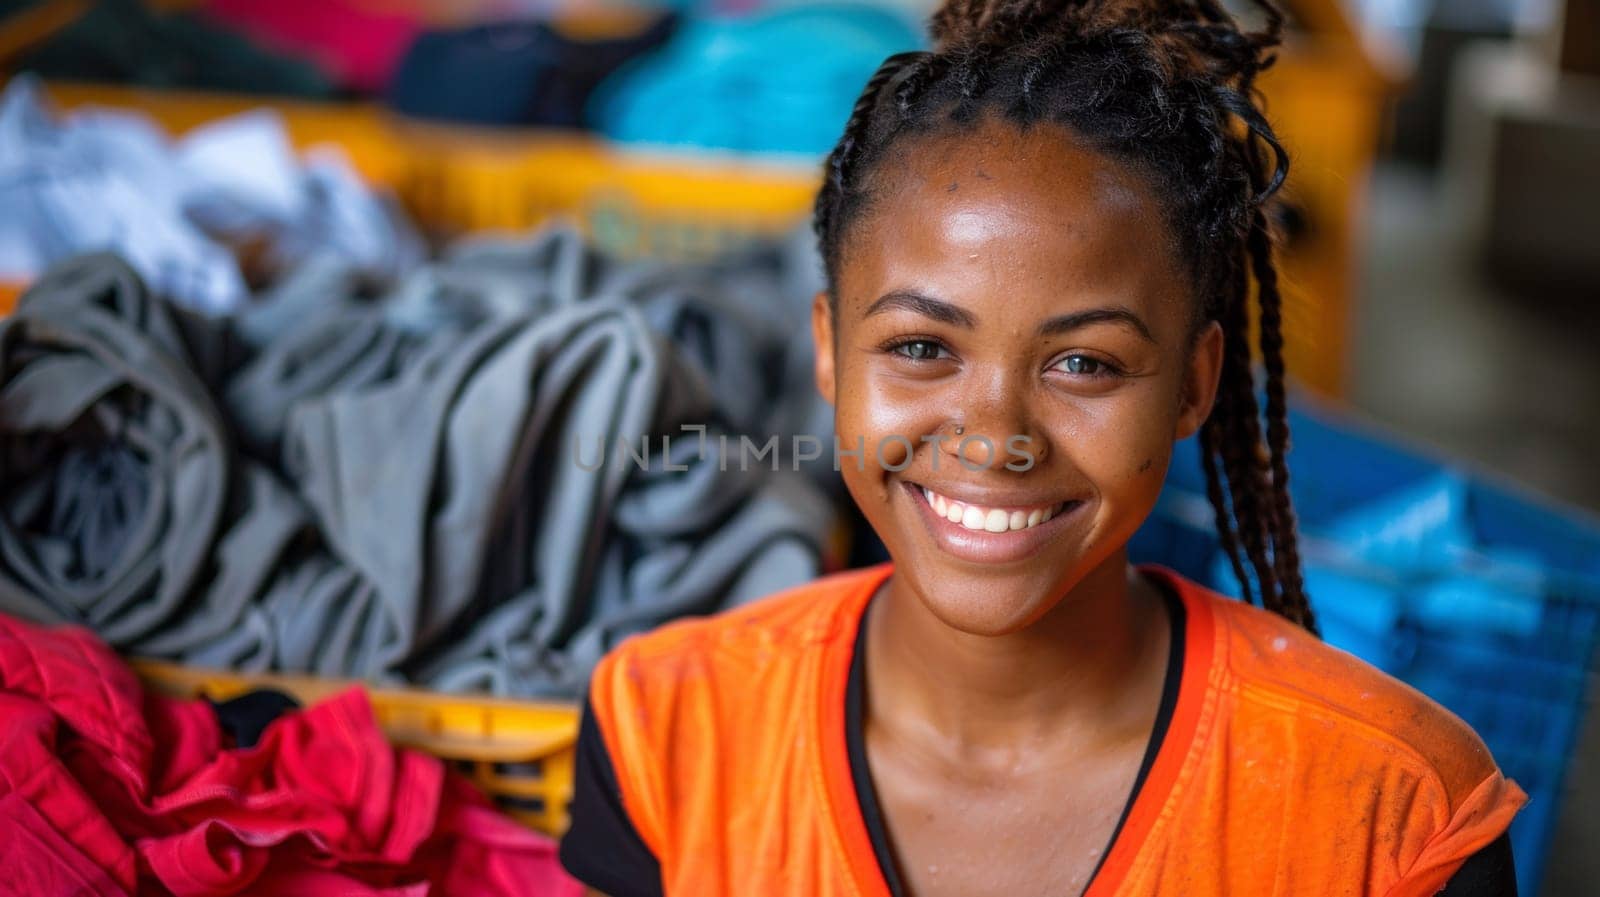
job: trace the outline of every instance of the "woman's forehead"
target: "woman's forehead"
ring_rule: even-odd
[[[980,125],[967,133],[919,140],[885,163],[873,206],[848,241],[840,283],[845,295],[916,287],[981,303],[987,298],[1004,299],[1014,305],[1035,297],[1047,302],[1067,291],[1139,302],[1150,296],[1170,296],[1183,280],[1160,208],[1140,175],[1110,157],[1086,148],[1063,129],[1039,127],[1025,134],[1003,123]]]

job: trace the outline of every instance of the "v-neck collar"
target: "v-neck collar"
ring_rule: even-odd
[[[1212,613],[1206,598],[1178,574],[1159,566],[1143,565],[1138,569],[1156,579],[1183,607],[1182,664],[1176,701],[1153,762],[1125,809],[1115,835],[1082,897],[1110,897],[1120,887],[1163,807],[1193,746],[1209,685],[1214,639]],[[859,893],[865,897],[893,897],[887,876],[895,874],[882,866],[864,815],[863,797],[856,788],[850,753],[847,708],[851,669],[855,660],[862,622],[873,596],[893,572],[891,564],[881,564],[862,579],[860,591],[842,608],[844,632],[839,632],[823,665],[818,719],[822,777],[839,841]]]

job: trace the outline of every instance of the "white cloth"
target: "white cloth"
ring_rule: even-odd
[[[319,255],[330,255],[372,275],[395,276],[422,261],[422,242],[389,200],[365,187],[336,147],[315,147],[303,161],[295,156],[279,116],[263,109],[207,124],[174,143],[145,117],[121,111],[86,109],[58,119],[47,106],[38,79],[24,76],[13,80],[0,98],[0,209],[0,279],[29,281],[55,261],[84,252],[111,251],[125,258],[156,292],[190,307],[210,312],[230,311],[246,299],[250,291],[229,243],[264,243],[271,272],[285,271]]]

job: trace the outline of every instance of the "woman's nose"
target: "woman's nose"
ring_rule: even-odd
[[[1000,376],[991,379],[986,388],[973,390],[968,393],[946,427],[944,444],[948,455],[969,469],[999,468],[1010,463],[1012,469],[1027,469],[1043,459],[1047,446],[1030,407],[1030,392],[1025,385],[1013,382],[1012,377]]]

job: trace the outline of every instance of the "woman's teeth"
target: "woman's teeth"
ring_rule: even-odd
[[[962,503],[921,487],[924,497],[937,514],[970,530],[997,533],[1031,528],[1049,520],[1062,509],[1065,503],[1058,503],[1031,508],[1017,509],[988,508]]]

